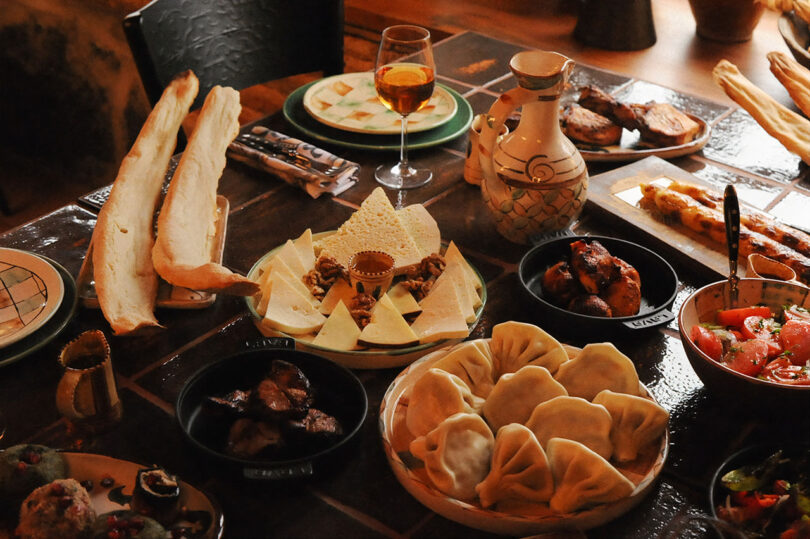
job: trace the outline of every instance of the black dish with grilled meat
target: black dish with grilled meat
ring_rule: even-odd
[[[245,351],[207,366],[190,378],[177,399],[177,418],[190,442],[210,457],[242,469],[241,474],[250,479],[283,479],[310,476],[330,466],[334,457],[358,431],[366,416],[367,398],[361,382],[349,370],[317,355],[293,350],[294,342],[290,339],[268,339],[269,344],[285,346],[290,348],[261,348]]]
[[[524,287],[533,301],[540,320],[558,334],[588,339],[612,337],[618,332],[631,331],[660,326],[674,319],[674,314],[669,310],[677,294],[678,278],[672,266],[656,253],[635,243],[603,236],[578,236],[573,235],[552,238],[541,242],[526,253],[519,264],[519,276]],[[612,312],[611,303],[615,306],[628,302],[613,300],[614,293],[622,298],[628,294],[622,290],[612,290],[610,285],[621,280],[622,274],[628,270],[621,264],[609,264],[607,269],[600,266],[602,248],[639,272],[641,284],[638,313],[626,315],[623,311]],[[572,243],[582,252],[584,264],[572,261]]]

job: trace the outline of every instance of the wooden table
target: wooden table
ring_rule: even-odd
[[[32,441],[65,448],[76,446],[54,404],[54,392],[61,373],[56,358],[61,346],[86,329],[102,329],[110,338],[117,379],[124,405],[124,421],[113,430],[83,443],[82,450],[148,464],[157,462],[211,493],[223,507],[228,537],[484,537],[488,534],[460,526],[425,509],[400,486],[385,461],[377,426],[377,413],[384,391],[401,369],[356,371],[369,396],[369,413],[357,444],[342,467],[307,483],[247,483],[204,463],[187,443],[174,421],[174,402],[185,381],[196,370],[260,337],[241,299],[221,296],[212,307],[198,311],[162,310],[156,313],[166,329],[135,337],[114,338],[99,311],[82,307],[67,328],[46,347],[0,370],[0,407],[8,427],[2,446]],[[709,111],[716,135],[702,153],[674,163],[719,186],[732,181],[742,186],[741,198],[791,220],[806,219],[807,181],[798,159],[762,133],[760,128],[709,87],[706,70],[725,55],[748,67],[759,65],[767,48],[785,48],[775,37],[774,17],[766,16],[751,43],[726,47],[696,40],[680,0],[655,1],[659,43],[648,51],[613,53],[580,47],[568,37],[574,18],[565,12],[520,14],[509,2],[463,4],[445,1],[390,4],[381,1],[394,17],[437,26],[455,35],[435,47],[441,81],[466,95],[476,112],[484,112],[508,82],[507,59],[520,48],[545,46],[572,55],[583,69],[624,82],[618,88],[642,92],[661,92],[660,83],[694,96],[688,104]],[[632,335],[617,335],[612,341],[635,362],[642,381],[671,413],[669,458],[658,485],[638,507],[612,523],[586,534],[591,537],[655,537],[677,517],[708,512],[706,489],[713,472],[726,456],[748,443],[776,439],[808,439],[810,421],[804,411],[781,410],[765,416],[742,412],[742,406],[709,393],[690,369],[674,323]],[[543,324],[521,286],[515,270],[527,247],[508,243],[497,234],[476,188],[462,181],[466,136],[439,147],[413,153],[413,159],[434,169],[436,179],[424,188],[389,195],[396,204],[425,203],[447,239],[453,239],[486,278],[489,300],[473,338],[489,336],[492,326],[507,319]],[[224,263],[244,274],[262,254],[311,226],[314,232],[335,229],[376,186],[372,175],[376,164],[395,155],[326,147],[362,164],[359,184],[337,198],[312,199],[302,191],[243,165],[229,163],[219,187],[231,203]],[[0,236],[0,245],[46,254],[77,276],[95,223],[96,211],[74,203]],[[631,227],[622,227],[589,207],[575,228],[576,232],[595,232],[645,242]],[[681,259],[672,259],[681,281],[673,310],[692,292],[716,277]],[[755,140],[761,149],[755,157],[741,152],[737,140]],[[280,115],[260,121],[278,130],[293,132]],[[482,51],[493,60],[488,70],[464,69],[480,61]],[[581,345],[590,340],[584,335],[566,341]],[[590,166],[592,176],[613,166]],[[471,27],[507,41],[464,30]],[[668,47],[670,38],[681,47]]]

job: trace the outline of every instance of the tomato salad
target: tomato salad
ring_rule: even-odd
[[[779,316],[774,315],[770,307],[758,306],[717,311],[715,323],[702,323],[692,327],[690,337],[700,350],[714,360],[742,374],[787,385],[810,385],[810,311],[797,305],[784,306]]]

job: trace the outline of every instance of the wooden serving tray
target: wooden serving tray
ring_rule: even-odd
[[[665,182],[667,177],[717,190],[692,174],[658,157],[650,157],[590,178],[587,203],[589,207],[605,214],[608,218],[617,220],[641,233],[650,244],[665,250],[669,257],[687,266],[695,266],[701,270],[710,272],[712,277],[724,277],[728,275],[729,266],[726,248],[678,223],[666,221],[641,208],[638,203],[642,196],[639,184],[657,181]],[[745,260],[741,257],[737,266],[742,270],[745,266]]]
[[[163,280],[159,279],[156,307],[179,309],[193,309],[204,308],[213,304],[216,299],[216,293],[197,291],[171,285]],[[83,305],[90,308],[98,308],[99,304],[94,285],[92,256],[93,244],[91,240],[77,279],[77,285],[79,292],[79,297]],[[217,195],[217,216],[215,234],[212,244],[211,261],[222,264],[229,209],[229,202],[225,196]]]

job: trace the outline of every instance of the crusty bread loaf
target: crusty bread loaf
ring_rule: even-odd
[[[227,146],[239,132],[238,118],[240,111],[239,94],[235,89],[216,86],[210,92],[206,99],[195,128],[172,180],[159,216],[157,237],[153,250],[154,267],[162,278],[171,284],[196,290],[214,291],[240,295],[252,295],[258,292],[259,284],[212,261],[212,243],[216,228],[216,195],[219,179],[225,167]]]
[[[93,235],[92,246],[95,289],[102,312],[116,334],[125,334],[146,326],[158,326],[154,311],[159,279],[152,265],[153,220],[167,169],[175,147],[179,128],[198,92],[198,80],[190,70],[173,80],[165,90],[147,119],[133,146],[122,163],[108,199],[100,211]]]
[[[397,215],[407,231],[418,247],[422,257],[426,257],[434,253],[439,253],[441,245],[441,236],[440,231],[436,222],[422,204],[413,204],[396,211]]]
[[[417,245],[404,226],[382,188],[378,187],[364,200],[360,207],[335,233],[320,242],[320,256],[333,256],[343,267],[348,267],[349,258],[356,252],[368,250],[377,250],[385,252],[395,259],[395,273],[407,267],[419,263],[423,257]]]

